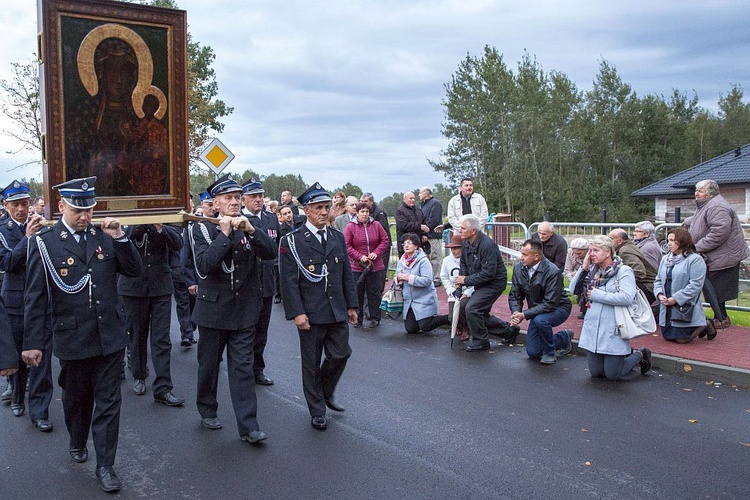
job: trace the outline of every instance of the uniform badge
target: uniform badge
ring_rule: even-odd
[[[64,268],[62,269],[60,269],[60,274],[63,278],[64,277],[68,275],[68,270]]]
[[[9,220],[7,224],[7,228],[12,230],[13,224],[12,220]]]
[[[63,240],[67,239],[68,235],[67,231],[63,230],[62,232],[61,230],[60,236]]]
[[[92,226],[89,231],[92,236],[96,236],[96,231],[93,226]]]
[[[67,260],[67,264],[69,265],[73,265],[75,261],[74,260],[72,257],[69,257]]]
[[[314,265],[310,265],[309,264],[308,269],[310,272],[314,272],[315,268],[315,266]]]
[[[104,259],[104,255],[100,253],[97,256],[97,257],[99,260],[103,260]]]

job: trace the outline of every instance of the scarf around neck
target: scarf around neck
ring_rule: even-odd
[[[668,268],[680,263],[681,262],[686,258],[685,254],[681,253],[680,253],[676,255],[670,252],[667,257],[666,264]]]
[[[602,270],[597,266],[593,266],[589,272],[589,281],[592,287],[600,287],[607,283],[612,277],[616,276],[622,262],[619,256],[615,256],[612,263]]]
[[[401,263],[405,268],[410,269],[420,257],[424,255],[423,249],[417,249],[414,253],[411,258],[408,258],[406,253],[403,254],[401,258]]]

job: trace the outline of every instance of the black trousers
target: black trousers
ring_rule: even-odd
[[[42,418],[49,419],[48,409],[53,395],[53,384],[51,367],[52,351],[52,335],[48,336],[40,365],[36,367],[29,367],[21,360],[20,355],[23,348],[24,324],[24,318],[20,315],[9,314],[8,318],[19,358],[19,369],[14,375],[10,376],[10,382],[13,389],[12,404],[23,405],[28,387],[28,413],[32,421]]]
[[[383,290],[384,279],[386,270],[375,272],[370,272],[365,276],[364,280],[360,283],[361,272],[353,272],[354,282],[355,280],[359,307],[359,317],[358,321],[361,323],[364,317],[365,295],[367,296],[367,306],[370,320],[380,321],[381,315],[379,307]]]
[[[490,310],[505,288],[505,282],[500,285],[475,287],[475,291],[469,299],[465,308],[466,318],[470,333],[473,339],[477,341],[488,341],[488,337],[487,322],[490,318]]]
[[[171,295],[162,295],[155,297],[143,297],[121,296],[122,301],[130,333],[130,366],[134,379],[146,379],[148,375],[147,361],[148,357],[148,345],[150,337],[151,358],[155,373],[155,378],[153,384],[153,393],[160,396],[173,389],[170,366],[172,345],[170,338],[171,312]]]
[[[216,417],[218,408],[217,391],[220,364],[226,347],[229,389],[240,436],[259,429],[257,418],[257,405],[255,381],[253,370],[253,347],[255,332],[255,327],[239,330],[222,330],[199,326],[198,353],[197,351],[198,367],[197,394],[196,402],[200,415],[204,418]]]
[[[58,381],[62,389],[62,401],[66,424],[70,437],[70,448],[85,448],[88,438],[90,428],[97,459],[97,466],[113,466],[118,444],[121,398],[121,378],[124,349],[111,354],[78,360],[60,360],[61,369]]]
[[[180,326],[181,340],[192,338],[196,326],[191,319],[191,314],[195,304],[195,297],[189,294],[187,286],[184,282],[173,280],[176,315]]]
[[[416,320],[412,307],[408,311],[404,317],[406,333],[418,333],[422,331],[426,332],[431,331],[441,326],[446,325],[451,323],[451,321],[447,315],[442,316],[438,315]]]
[[[265,369],[264,352],[268,337],[268,332],[273,304],[273,296],[263,297],[262,298],[259,320],[256,326],[253,351],[254,351],[254,357],[253,364],[254,372],[259,374]]]
[[[349,343],[349,325],[345,322],[326,324],[312,324],[310,330],[298,330],[300,341],[303,389],[308,408],[311,416],[323,416],[326,412],[325,399],[332,397],[349,358],[352,352]],[[321,362],[323,352],[325,352],[325,359]]]

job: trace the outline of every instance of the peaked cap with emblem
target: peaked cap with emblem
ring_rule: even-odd
[[[213,201],[213,197],[206,191],[207,192],[203,192],[199,193],[199,197],[201,202],[209,202]]]
[[[61,184],[52,187],[57,189],[63,201],[74,208],[85,209],[93,208],[96,204],[96,198],[94,186],[97,177],[92,177],[73,179]]]
[[[231,179],[230,174],[225,174],[208,187],[207,190],[212,199],[219,195],[229,193],[242,192],[242,187],[235,181]]]
[[[299,197],[299,202],[304,206],[324,202],[331,202],[331,195],[324,189],[318,181],[312,185],[304,192]]]
[[[253,195],[254,194],[265,194],[265,190],[264,190],[262,182],[253,178],[247,181],[244,181],[242,186],[243,194]]]
[[[25,183],[17,180],[14,180],[11,184],[6,187],[0,194],[2,194],[4,201],[14,201],[24,199],[31,198],[29,186]]]

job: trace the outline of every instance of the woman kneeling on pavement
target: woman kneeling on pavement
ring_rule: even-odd
[[[632,269],[624,264],[615,254],[614,244],[608,236],[596,236],[590,240],[589,250],[581,267],[569,285],[572,294],[575,289],[576,283],[588,276],[589,285],[585,292],[588,304],[579,342],[579,347],[588,351],[587,355],[589,371],[592,377],[605,377],[609,380],[630,380],[649,371],[651,367],[651,351],[644,347],[635,351],[631,349],[629,340],[621,338],[617,333],[614,306],[628,306],[633,302],[636,292],[635,277]]]
[[[395,277],[396,286],[402,286],[404,304],[403,309],[406,333],[415,333],[431,331],[440,326],[451,324],[447,315],[438,315],[438,300],[433,281],[432,267],[428,257],[420,247],[421,243],[419,236],[413,233],[405,233],[402,238],[402,245],[404,252],[397,265]]]
[[[697,337],[703,338],[707,336],[710,341],[716,337],[716,331],[713,322],[706,321],[701,299],[701,292],[705,282],[707,268],[704,259],[697,253],[689,231],[684,228],[678,228],[670,231],[668,235],[668,245],[670,252],[662,258],[654,285],[654,293],[660,302],[659,323],[664,340],[680,343],[689,343]]]

